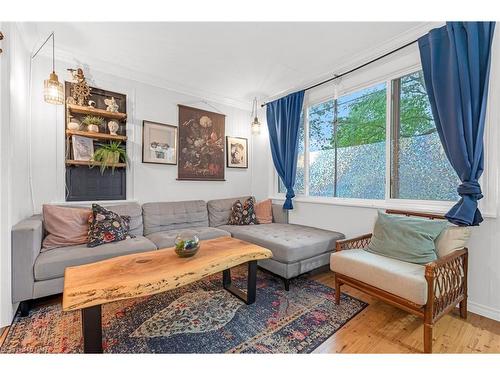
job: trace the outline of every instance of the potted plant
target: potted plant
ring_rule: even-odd
[[[91,160],[92,164],[91,167],[98,165],[100,166],[101,174],[103,174],[106,168],[111,167],[113,173],[117,163],[121,160],[126,163],[128,163],[128,159],[126,151],[121,145],[121,142],[110,142],[109,144],[105,144],[96,150],[93,155]]]
[[[99,131],[99,126],[101,126],[104,120],[104,118],[96,116],[89,115],[85,116],[82,122],[82,124],[87,127],[87,131],[92,132],[98,133]]]

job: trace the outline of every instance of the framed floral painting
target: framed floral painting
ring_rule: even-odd
[[[177,164],[177,127],[160,123],[143,120],[143,127],[142,152],[142,163],[165,164],[173,165]]]
[[[245,138],[233,137],[227,136],[226,139],[227,166],[229,168],[248,168],[248,140]]]
[[[182,105],[179,105],[179,150],[178,173],[178,180],[225,181],[224,150],[225,126],[225,115],[194,108]]]

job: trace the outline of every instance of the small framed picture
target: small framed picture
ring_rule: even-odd
[[[226,139],[227,166],[229,168],[248,168],[248,140],[245,138],[233,137],[227,136]]]
[[[73,135],[72,136],[73,156],[74,160],[85,161],[90,161],[92,157],[94,152],[93,141],[91,138],[81,136]]]
[[[170,125],[154,122],[143,120],[142,147],[142,163],[148,163],[159,164],[176,165],[178,152],[177,147],[177,127]]]

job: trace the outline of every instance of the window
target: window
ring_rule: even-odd
[[[423,73],[420,71],[392,81],[393,105],[391,132],[391,198],[400,199],[427,200],[455,201],[459,198],[456,189],[460,182],[457,175],[451,166],[443,150],[434,122],[423,79]]]
[[[386,92],[385,83],[375,86],[309,107],[309,195],[314,196],[370,199],[383,199],[385,192],[385,137],[386,115]]]
[[[337,136],[338,154],[337,158],[336,197],[366,199],[384,199],[385,193],[385,182],[386,96],[386,84],[381,84],[338,98],[338,125]]]
[[[338,97],[314,103],[304,103],[307,114],[305,127],[301,116],[302,125],[299,136],[299,151],[295,192],[313,197],[323,197],[378,200],[392,199],[447,201],[457,201],[456,188],[460,181],[446,158],[436,130],[421,71],[417,72]],[[280,180],[279,192],[286,192]],[[391,116],[387,118],[388,108]],[[390,133],[390,139],[385,135]]]
[[[330,100],[316,105],[311,106],[308,110],[309,128],[309,195],[314,196],[333,196],[334,192],[335,166],[335,154],[334,127],[332,126],[334,119],[334,101]]]

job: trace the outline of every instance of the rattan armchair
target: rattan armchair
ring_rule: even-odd
[[[342,274],[335,272],[335,303],[340,304],[341,286],[345,284],[355,288],[415,315],[423,319],[424,327],[424,353],[432,353],[433,326],[440,318],[455,308],[459,303],[460,315],[463,319],[467,319],[467,283],[468,249],[465,247],[425,265],[425,278],[427,282],[427,301],[424,305],[420,305],[396,295]],[[364,248],[369,244],[372,234],[367,234],[350,239],[336,241],[336,252]],[[426,217],[430,219],[439,219],[443,216],[402,211],[388,210],[389,213]]]

